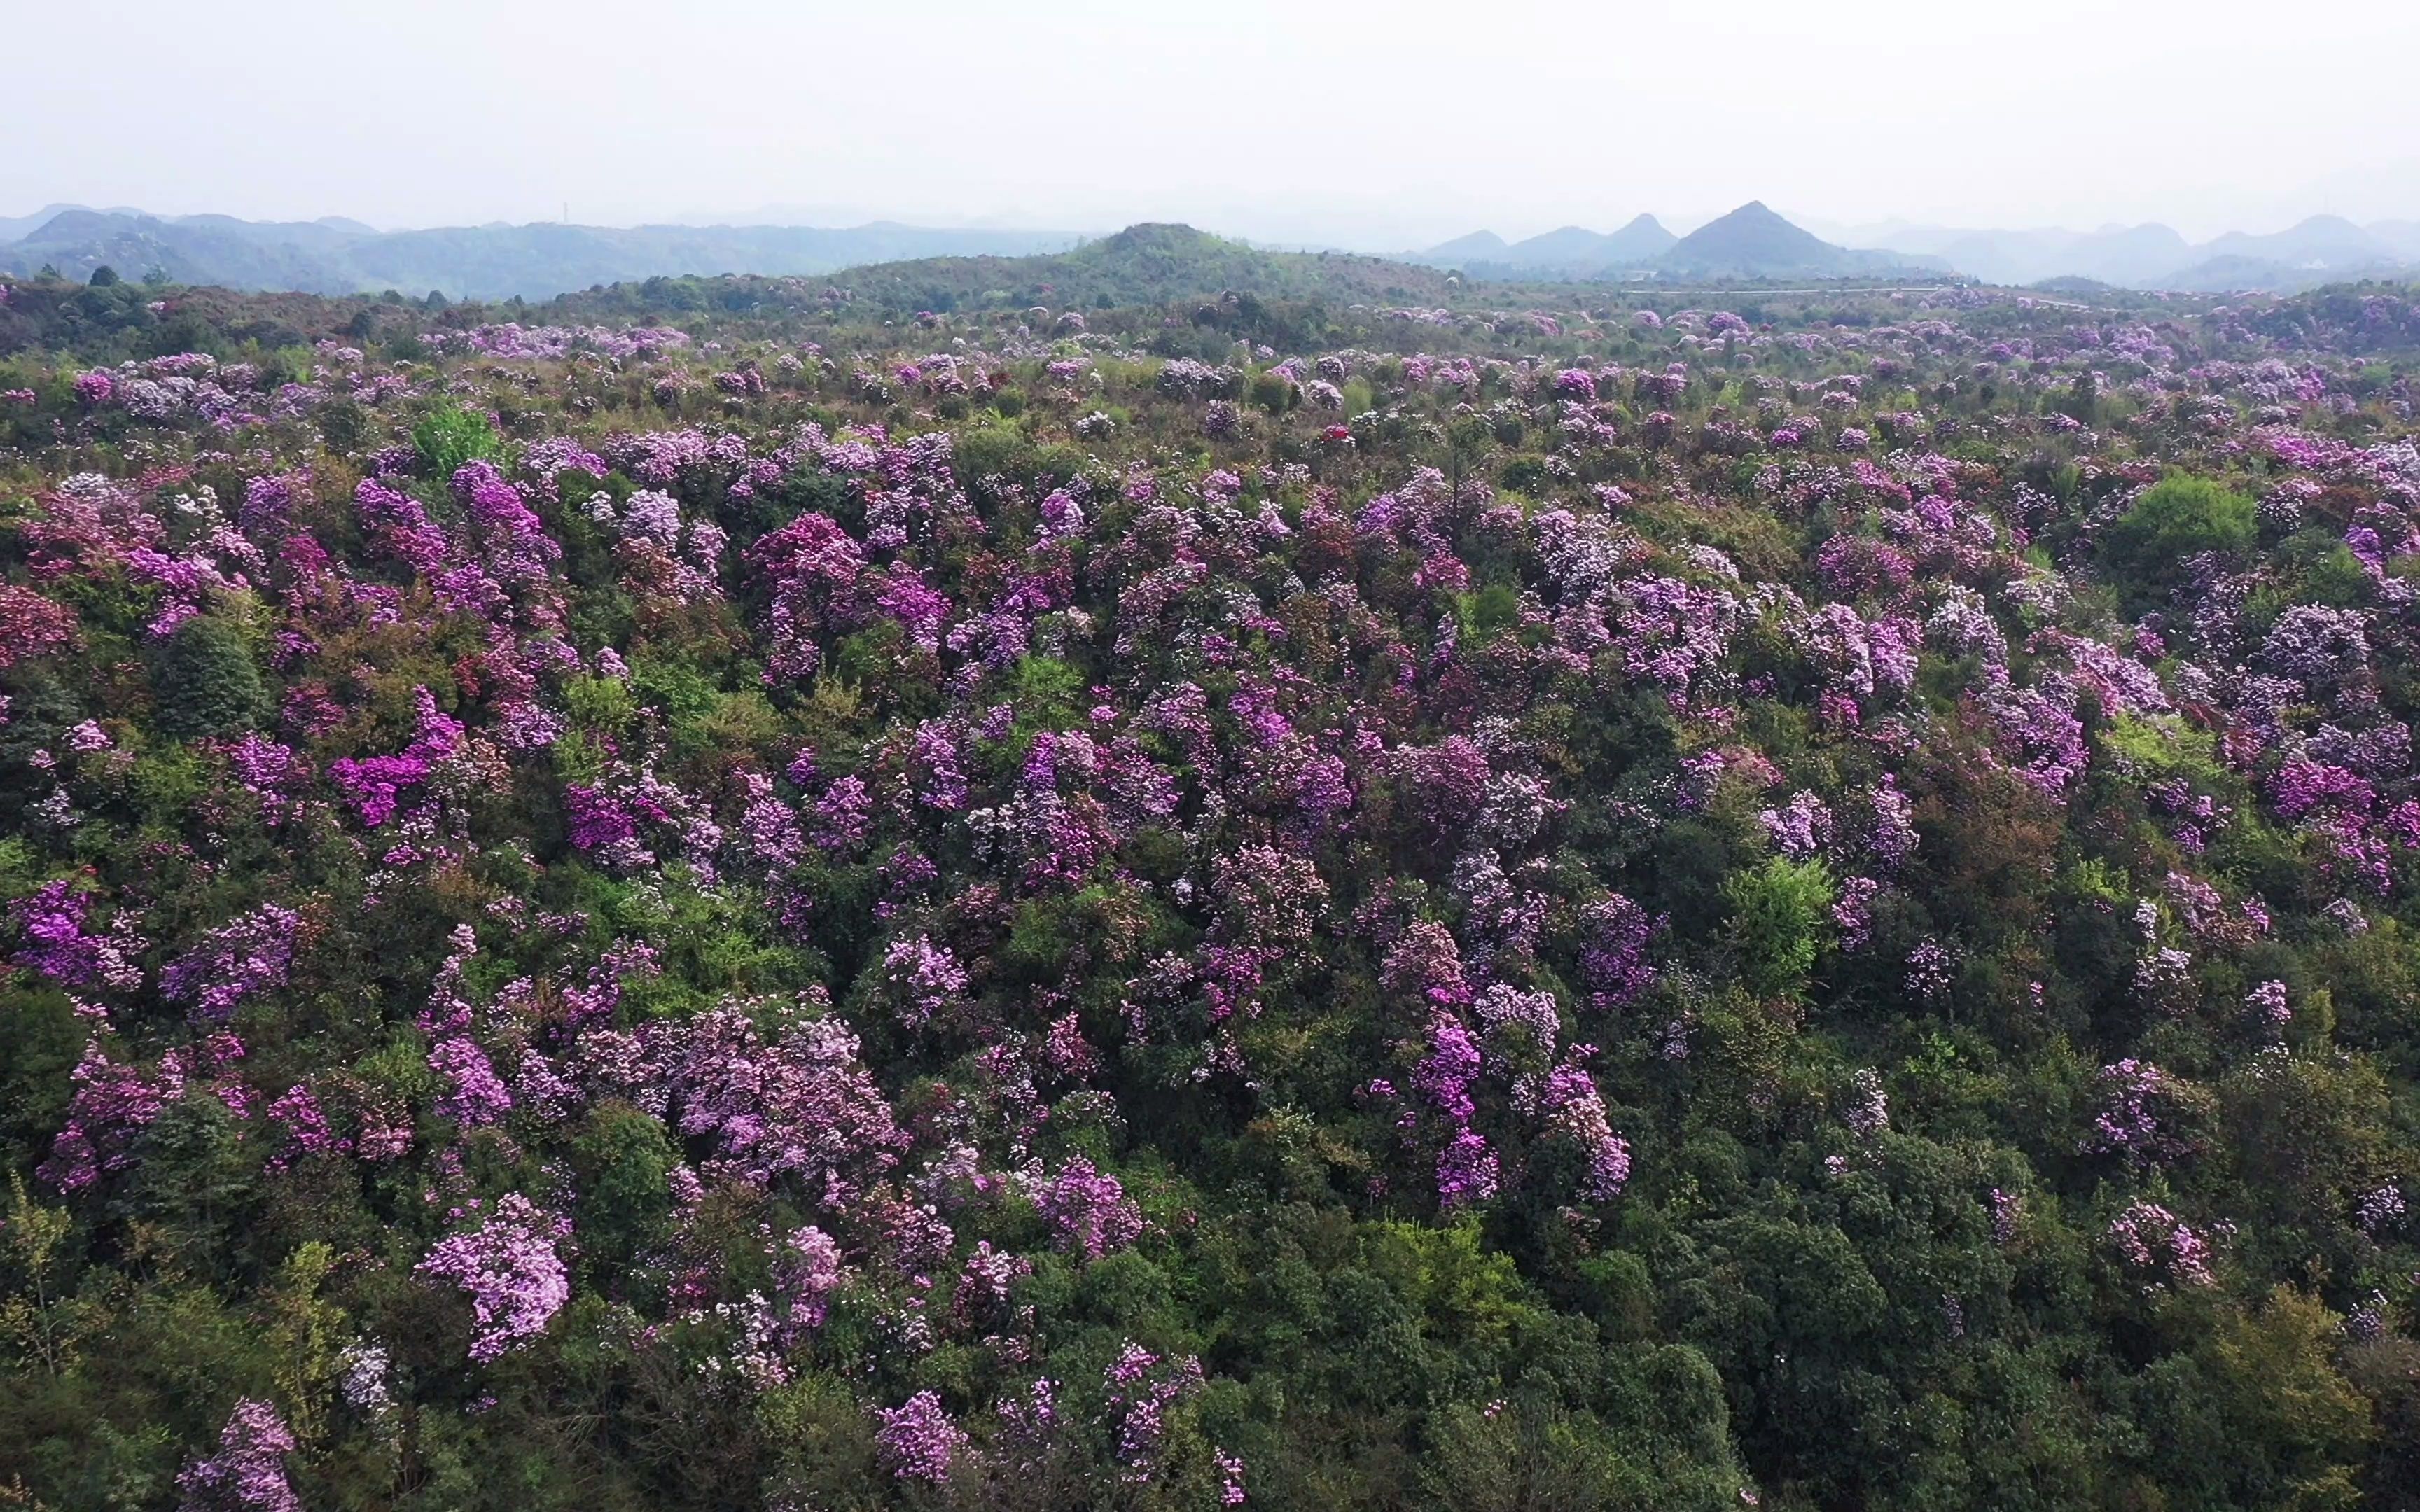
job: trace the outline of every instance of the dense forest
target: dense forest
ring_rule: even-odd
[[[2377,285],[2231,302],[1987,292],[1519,291],[1366,260],[1248,256],[1155,230],[1050,258],[919,264],[873,279],[659,279],[513,308],[24,278],[0,290],[0,1505],[50,1509],[648,1508],[2229,1509],[2420,1508],[2420,800],[2409,724],[2420,701],[2420,290]]]

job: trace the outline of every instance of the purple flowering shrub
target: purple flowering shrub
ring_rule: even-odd
[[[518,1193],[505,1195],[486,1213],[467,1209],[462,1216],[471,1226],[436,1244],[416,1269],[420,1274],[458,1287],[470,1299],[476,1318],[469,1354],[473,1362],[489,1362],[537,1336],[568,1299],[567,1273],[558,1244],[572,1232],[569,1222],[545,1212]]]

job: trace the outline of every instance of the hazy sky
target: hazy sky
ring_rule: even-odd
[[[9,5],[11,147],[0,156],[0,215],[56,201],[297,219],[344,213],[385,226],[555,219],[608,224],[807,208],[817,224],[877,218],[1099,229],[1144,219],[1179,219],[1234,235],[1382,247],[1431,242],[1483,224],[1513,238],[1572,222],[1608,229],[1644,208],[1682,227],[1750,198],[1833,225],[1890,219],[2008,225],[2166,220],[2190,235],[2275,228],[2309,212],[2420,219],[2420,6],[2404,1],[1795,0],[1391,3],[1353,0],[413,0],[410,3],[116,0],[107,7]]]

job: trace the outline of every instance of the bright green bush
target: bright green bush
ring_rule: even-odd
[[[1798,991],[1812,966],[1828,927],[1827,911],[1834,898],[1834,881],[1821,860],[1797,861],[1776,856],[1758,868],[1734,873],[1723,888],[1732,911],[1732,928],[1745,980],[1760,994],[1776,995]]]
[[[2208,478],[2176,473],[2150,486],[2102,536],[2100,552],[2117,580],[2135,594],[2163,590],[2181,579],[2185,560],[2203,553],[2238,553],[2252,545],[2257,531],[2255,501]]]
[[[437,406],[413,427],[412,440],[425,471],[442,479],[473,460],[500,461],[504,455],[503,442],[485,415],[450,402]]]

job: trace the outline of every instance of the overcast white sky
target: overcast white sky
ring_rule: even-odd
[[[718,217],[785,206],[827,225],[874,218],[1101,230],[1141,219],[1184,220],[1228,234],[1385,248],[1423,244],[1483,225],[1514,238],[1573,222],[1606,230],[1645,209],[1682,228],[1752,197],[1832,226],[1892,219],[1994,226],[2165,220],[2190,235],[2277,228],[2309,212],[2420,219],[2420,6],[2406,0],[659,0],[115,1],[107,7],[8,5],[9,149],[0,153],[0,215],[56,201],[297,220],[343,213],[386,226],[573,218],[590,224]]]

